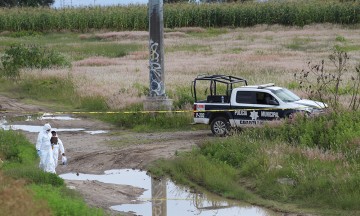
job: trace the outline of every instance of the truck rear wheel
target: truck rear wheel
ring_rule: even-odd
[[[219,136],[224,136],[229,133],[231,128],[230,125],[229,121],[226,118],[222,117],[216,117],[211,123],[211,130],[214,135]]]

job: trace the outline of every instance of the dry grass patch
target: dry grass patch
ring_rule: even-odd
[[[259,151],[265,153],[266,156],[267,154],[267,167],[264,168],[268,171],[266,172],[268,172],[274,169],[281,169],[284,164],[284,153],[285,155],[287,151],[288,152],[289,145],[285,144],[279,144],[272,147],[273,148],[265,147],[263,148]]]
[[[345,158],[343,154],[338,152],[333,152],[328,150],[326,151],[322,149],[316,148],[302,148],[304,149],[299,149],[301,154],[310,160],[330,161],[343,161]]]
[[[109,58],[98,56],[96,57],[91,57],[83,60],[77,61],[72,64],[75,66],[102,66],[113,65],[117,65],[119,64],[117,60],[113,58]]]
[[[166,89],[173,89],[179,86],[190,86],[191,81],[199,74],[225,74],[239,76],[247,79],[250,84],[267,83],[271,82],[285,86],[294,80],[294,73],[306,69],[308,60],[318,64],[323,59],[327,60],[332,51],[333,46],[337,44],[345,44],[349,46],[360,44],[360,29],[352,29],[335,25],[313,25],[302,27],[292,27],[260,25],[248,28],[226,29],[225,33],[214,37],[204,37],[194,36],[186,33],[205,33],[209,30],[202,28],[179,28],[171,30],[166,30],[164,42],[165,47],[170,48],[171,52],[165,52],[164,60],[165,82]],[[104,43],[129,43],[144,44],[140,51],[130,53],[123,57],[111,59],[103,57],[91,57],[84,60],[75,62],[73,69],[59,69],[45,70],[40,73],[67,76],[70,74],[76,81],[79,94],[92,95],[100,94],[109,100],[112,108],[121,108],[133,102],[140,101],[138,91],[133,87],[135,83],[145,86],[149,86],[149,67],[148,32],[144,31],[126,31],[124,32],[113,32],[101,33],[92,35],[104,39]],[[293,43],[296,38],[300,38],[300,42],[304,39],[307,45],[298,50],[286,48],[286,45]],[[360,62],[360,51],[349,52],[350,57],[349,66]],[[326,69],[333,70],[334,68],[329,61]],[[85,34],[79,37],[87,37]]]
[[[281,56],[274,54],[267,54],[269,55],[264,54],[262,55],[251,55],[246,57],[246,60],[249,61],[263,61],[270,62],[279,61],[283,58]]]
[[[137,40],[147,39],[149,37],[149,33],[146,31],[125,31],[121,32],[110,32],[98,34],[95,34],[96,37],[101,39],[112,40],[120,40],[124,39]]]
[[[164,37],[167,38],[180,38],[187,37],[187,35],[183,32],[167,32],[169,33],[164,33]]]
[[[184,27],[180,28],[174,28],[175,31],[187,33],[201,33],[206,32],[206,29],[199,27]]]
[[[6,216],[4,215],[21,216],[25,215],[32,216],[45,216],[52,215],[49,209],[44,201],[37,200],[35,201],[31,195],[31,192],[25,188],[25,182],[20,180],[14,180],[9,178],[5,176],[0,171],[0,214]]]
[[[149,51],[137,51],[133,52],[124,57],[125,59],[132,60],[147,60],[149,57]]]

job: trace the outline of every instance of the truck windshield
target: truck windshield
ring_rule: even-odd
[[[271,90],[273,93],[283,101],[286,102],[292,102],[296,101],[301,100],[301,98],[297,96],[297,95],[285,88],[281,88],[283,89],[273,90]]]

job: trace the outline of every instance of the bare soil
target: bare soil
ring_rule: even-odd
[[[73,132],[58,132],[59,138],[63,141],[67,158],[68,158],[68,165],[59,165],[56,170],[58,174],[71,173],[102,174],[105,170],[126,168],[146,170],[147,165],[156,160],[162,158],[170,158],[174,156],[176,152],[189,150],[203,141],[212,137],[210,130],[203,131],[185,131],[154,133],[137,133],[129,131],[117,129],[111,125],[93,119],[81,118],[78,120],[50,120],[16,121],[10,123],[21,125],[36,125],[41,126],[49,122],[53,128],[82,128],[88,131],[106,130],[108,133],[96,134],[90,134],[83,131]],[[131,203],[135,200],[143,193],[144,189],[134,187],[127,185],[118,185],[102,183],[97,181],[84,181],[66,180],[67,186],[80,192],[89,205],[103,208],[112,213],[109,209],[110,206]],[[32,105],[24,104],[17,100],[8,98],[0,95],[0,112],[1,116],[6,115],[8,120],[10,117],[26,115],[24,111],[37,112],[46,110],[40,107]],[[35,144],[38,133],[23,132],[30,141]],[[1,113],[1,110],[12,111],[8,113]],[[78,116],[71,116],[78,118]]]

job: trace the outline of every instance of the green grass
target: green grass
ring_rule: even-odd
[[[14,37],[11,35],[17,33],[15,32],[13,33],[5,34],[0,37],[0,47],[3,48],[3,47],[16,42],[16,43],[27,44],[35,44],[41,46],[49,45],[51,46],[59,44],[63,44],[76,43],[87,42],[80,38],[78,33],[67,32],[65,33],[44,33],[40,32],[37,34],[29,34],[28,36]]]
[[[142,45],[134,43],[128,44],[122,44],[111,42],[82,42],[77,45],[73,45],[69,44],[64,46],[64,44],[58,44],[54,46],[54,49],[66,54],[70,56],[74,60],[81,60],[88,57],[95,56],[102,56],[112,58],[122,57],[127,55],[131,52],[139,50],[142,48]]]
[[[37,168],[37,163],[34,165],[33,161],[30,166],[29,163],[25,163],[23,162],[19,164],[15,164],[9,163],[11,164],[6,164],[4,172],[6,175],[15,179],[26,179],[27,183],[33,183],[39,185],[49,184],[50,185],[55,187],[59,187],[64,185],[64,181],[55,174],[43,172],[43,171]],[[37,158],[34,160],[37,161]]]
[[[285,45],[285,47],[292,50],[305,51],[312,48],[311,47],[310,44],[313,40],[309,38],[301,38],[295,37],[290,44]]]
[[[111,114],[91,115],[96,118],[113,124],[120,128],[131,129],[138,132],[145,132],[164,131],[187,130],[193,130],[195,127],[191,125],[193,117],[192,112],[178,113],[141,113],[142,108],[134,109],[135,108],[130,109],[128,108],[115,114]],[[123,113],[128,111],[135,113]]]
[[[188,52],[201,53],[208,52],[212,51],[210,46],[201,45],[195,44],[188,44],[184,45],[180,45],[170,46],[165,49],[166,52],[177,52],[181,51]]]
[[[12,82],[11,80],[0,79],[0,92],[8,92],[9,96],[23,100],[30,103],[35,103],[55,109],[57,111],[65,111],[67,110],[78,111],[82,110],[87,111],[105,111],[109,109],[104,98],[94,95],[95,96],[81,97],[76,93],[73,81],[70,77],[66,78],[52,77],[37,78],[29,76],[16,82]]]
[[[49,206],[50,210],[53,215],[106,215],[102,209],[93,208],[89,208],[80,196],[66,188],[63,180],[55,174],[43,172],[38,167],[39,160],[34,145],[27,141],[24,135],[18,132],[0,130],[0,153],[1,157],[4,161],[0,168],[0,171],[13,179],[25,181],[25,185],[20,185],[18,184],[12,193],[6,195],[8,201],[17,200],[19,195],[24,199],[20,200],[25,204],[29,204],[35,200],[38,207],[45,209]],[[19,211],[17,209],[13,209],[5,202],[0,202],[0,209],[5,209],[13,212],[14,213]],[[25,189],[18,195],[20,188],[27,187],[32,191],[33,196],[28,197]],[[41,209],[37,209],[35,213],[32,210],[29,215],[35,215],[41,211]],[[15,180],[6,180],[11,182],[7,184],[16,184]],[[5,192],[1,186],[0,188],[0,193]],[[36,207],[32,206],[28,207],[32,209]],[[44,203],[48,205],[41,204],[38,203]]]
[[[160,161],[157,163],[162,164],[163,171],[171,173],[174,176],[171,176],[179,182],[177,183],[186,183],[194,186],[194,185],[210,187],[212,192],[216,193],[220,193],[227,197],[241,199],[245,199],[250,195],[241,188],[237,187],[236,178],[237,180],[237,171],[230,166],[223,162],[214,160],[215,161],[210,160],[205,156],[201,154],[193,153],[183,153],[179,159],[175,160],[170,163],[164,163],[164,161]],[[156,173],[160,171],[155,169],[150,169],[151,172],[158,175],[163,173]]]
[[[172,130],[192,130],[196,128],[190,125],[193,121],[192,105],[193,99],[186,88],[176,88],[175,91],[169,91],[169,95],[174,96],[174,109],[188,109],[183,113],[141,113],[143,106],[142,104],[136,104],[122,110],[110,110],[104,98],[95,95],[90,97],[82,97],[77,94],[71,77],[64,79],[56,77],[36,78],[30,76],[15,83],[4,79],[0,79],[0,92],[7,92],[8,95],[25,101],[31,103],[41,105],[57,111],[92,111],[90,112],[118,111],[118,113],[89,114],[90,116],[113,124],[121,128],[131,129],[140,132],[147,132],[159,130],[165,131]],[[142,95],[144,90],[142,86],[137,86]],[[127,111],[136,112],[128,114]]]
[[[336,49],[341,51],[348,52],[359,51],[360,49],[360,45],[339,45],[341,46],[336,46]]]
[[[356,215],[360,213],[360,187],[359,183],[360,177],[358,147],[360,121],[356,120],[360,117],[360,113],[351,113],[343,112],[339,114],[332,114],[314,119],[298,118],[294,121],[283,124],[243,130],[240,134],[225,138],[210,140],[191,152],[178,155],[175,159],[168,161],[160,161],[149,168],[151,172],[157,175],[170,175],[174,180],[188,185],[204,187],[209,190],[227,197],[244,200],[255,204],[267,206],[271,208],[294,212],[306,212],[318,215]],[[211,176],[216,172],[218,176]]]
[[[8,95],[25,101],[31,103],[48,107],[57,111],[89,111],[93,112],[98,111],[102,112],[106,111],[110,111],[108,106],[104,98],[95,95],[90,97],[82,97],[77,94],[71,77],[64,79],[56,77],[35,78],[30,76],[15,83],[4,79],[0,79],[0,92],[7,92]],[[178,130],[192,130],[196,128],[190,124],[193,122],[192,106],[193,100],[187,88],[182,88],[178,87],[173,91],[169,91],[169,95],[174,96],[174,110],[187,110],[183,113],[141,113],[143,106],[142,104],[136,104],[122,110],[110,110],[113,111],[118,111],[118,113],[89,114],[90,116],[110,123],[122,128],[131,129],[140,132],[147,132],[159,130],[165,131]],[[144,90],[142,86],[136,86],[142,96]],[[127,111],[136,112],[134,113],[123,113]]]
[[[19,44],[30,45],[35,45],[51,49],[52,50],[64,54],[72,60],[81,60],[93,56],[102,56],[112,58],[122,57],[127,55],[132,52],[144,49],[141,44],[131,43],[120,43],[112,41],[101,40],[97,38],[91,37],[88,39],[84,39],[80,38],[78,33],[73,33],[69,32],[67,33],[47,33],[29,34],[28,36],[14,37],[10,36],[15,33],[8,35],[0,36],[0,51],[4,51],[8,47],[15,43]]]
[[[206,31],[196,32],[189,32],[188,34],[195,37],[203,38],[216,37],[220,35],[228,33],[226,29],[218,28],[207,28]]]
[[[89,208],[84,201],[82,197],[73,191],[65,187],[53,187],[49,185],[40,185],[32,184],[28,186],[35,194],[35,199],[46,200],[49,206],[53,211],[55,215],[84,215],[99,216],[106,215],[102,209],[94,208]]]
[[[240,48],[232,48],[226,51],[226,53],[231,53],[238,54],[243,52],[244,50],[245,49],[238,47]]]
[[[122,110],[110,110],[104,98],[95,95],[90,97],[81,97],[76,92],[71,77],[64,79],[56,77],[35,78],[31,76],[14,83],[8,80],[0,79],[0,92],[6,92],[9,96],[23,100],[27,102],[48,107],[57,111],[89,111],[93,112],[118,111],[118,113],[89,114],[90,116],[110,123],[122,128],[131,129],[140,132],[147,132],[159,130],[165,131],[178,130],[192,130],[196,128],[190,125],[193,121],[192,105],[193,99],[186,88],[176,88],[175,91],[169,91],[169,95],[174,96],[174,109],[187,110],[183,113],[141,113],[143,106],[142,104],[136,104]],[[142,95],[144,90],[142,86],[137,86]],[[136,112],[131,114],[125,113],[127,111]]]
[[[192,95],[191,94],[191,89],[188,87],[176,87],[172,89],[170,89],[167,91],[167,95],[174,100],[173,102],[173,106],[175,110],[183,110],[190,111],[192,110],[192,106],[194,102],[194,99]]]
[[[335,41],[340,42],[345,42],[348,40],[346,38],[340,35],[338,35],[337,37],[336,35]]]

